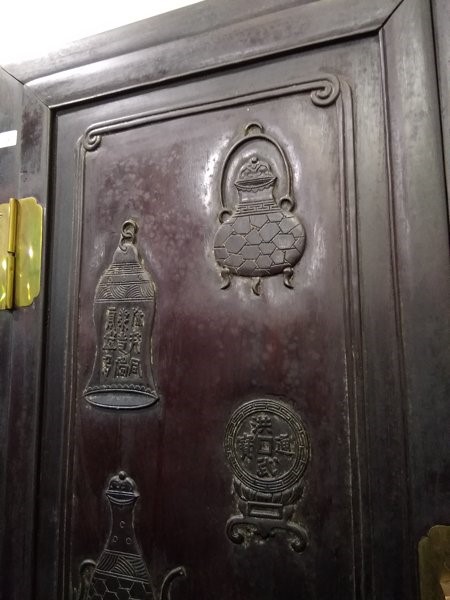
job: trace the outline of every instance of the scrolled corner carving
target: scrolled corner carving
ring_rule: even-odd
[[[324,107],[332,105],[337,99],[341,91],[339,79],[333,75],[327,75],[326,79],[324,79],[318,82],[318,87],[311,91],[311,99],[314,104],[319,107]]]
[[[325,107],[334,103],[338,97],[341,90],[339,78],[331,74],[325,73],[305,79],[301,82],[276,89],[270,88],[251,94],[244,94],[227,98],[225,102],[230,106],[240,105],[254,97],[270,98],[274,95],[279,95],[279,90],[285,89],[287,93],[310,93],[311,100],[317,107]],[[159,121],[163,118],[167,111],[151,111],[130,115],[92,124],[87,128],[81,139],[81,147],[87,152],[92,152],[100,146],[103,136],[113,132],[117,132]],[[205,104],[195,104],[190,106],[186,106],[171,112],[175,112],[178,116],[202,113],[205,109]],[[208,109],[214,110],[214,104],[222,105],[224,100],[208,103]]]
[[[308,534],[306,528],[293,520],[296,507],[303,495],[304,489],[302,479],[310,459],[310,447],[307,432],[300,418],[288,405],[282,402],[268,399],[258,399],[244,403],[233,414],[226,428],[224,447],[227,460],[233,475],[233,491],[240,514],[232,515],[226,523],[226,534],[230,541],[236,544],[247,546],[254,538],[264,542],[281,532],[288,540],[290,548],[297,553],[303,552],[308,544]]]
[[[81,139],[82,145],[85,151],[90,152],[94,151],[100,146],[102,139],[102,135],[91,128],[88,128],[85,132]]]

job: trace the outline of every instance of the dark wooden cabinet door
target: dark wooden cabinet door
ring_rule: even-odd
[[[432,78],[431,22],[425,3],[407,0],[396,10],[396,2],[327,5],[321,0],[261,14],[203,32],[191,23],[193,36],[138,49],[87,65],[81,60],[69,73],[62,57],[61,74],[43,74],[27,86],[52,109],[51,211],[49,215],[48,298],[38,496],[34,598],[92,600],[196,599],[253,600],[417,598],[415,545],[428,520],[444,514],[429,507],[423,485],[426,470],[419,455],[422,403],[429,392],[444,416],[444,377],[427,384],[429,374],[440,367],[447,278],[445,199],[436,86]],[[405,26],[413,30],[419,66],[410,57]],[[423,341],[427,357],[416,349]]]
[[[307,66],[296,57],[183,86],[169,96],[166,91],[139,95],[119,105],[114,102],[58,118],[57,155],[70,157],[86,125],[109,113],[116,119],[94,126],[78,144],[78,161],[56,175],[55,198],[76,197],[77,265],[72,266],[72,342],[68,354],[72,363],[73,416],[66,437],[70,470],[67,483],[70,550],[66,556],[75,582],[81,561],[98,557],[107,539],[109,516],[104,491],[111,476],[122,469],[134,479],[140,494],[134,523],[142,551],[156,579],[178,563],[186,568],[186,581],[177,583],[178,597],[268,598],[324,597],[330,584],[344,597],[352,597],[356,581],[354,558],[362,552],[359,538],[361,505],[355,500],[366,479],[356,448],[364,438],[357,417],[362,376],[356,245],[352,99],[348,83],[333,76],[320,75],[317,52]],[[138,271],[132,266],[135,247],[152,277],[155,314],[152,331]],[[131,217],[139,226],[135,242],[115,252],[124,222]],[[148,372],[147,352],[159,400],[145,408]],[[377,92],[356,67],[362,102]],[[220,224],[222,182],[223,199],[231,213]],[[238,515],[250,517],[234,524],[226,535],[227,520]],[[295,206],[279,199],[289,194],[286,169],[292,179],[290,193]],[[230,418],[246,403],[247,408],[230,429]],[[117,404],[134,407],[133,394],[140,410],[116,409]],[[333,60],[350,56],[344,47]],[[372,44],[363,44],[368,61]],[[315,77],[301,75],[317,69]],[[378,132],[371,146],[381,142]],[[67,261],[61,266],[67,279]]]

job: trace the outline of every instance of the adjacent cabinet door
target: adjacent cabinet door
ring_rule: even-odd
[[[94,92],[84,100],[75,97],[84,73],[82,66],[58,84],[61,97],[73,90],[73,107],[66,99],[53,108],[50,183],[48,300],[37,513],[35,598],[41,600],[321,600],[418,599],[416,545],[434,519],[444,518],[443,490],[432,500],[431,481],[443,474],[442,438],[445,428],[443,340],[448,281],[445,194],[431,23],[427,1],[337,3],[319,0],[219,28],[201,53],[188,36],[167,45],[178,57],[172,64],[163,52],[137,64],[133,53],[121,57],[121,78],[131,84],[123,92],[94,66],[88,83]],[[50,74],[48,83],[27,85],[43,99],[56,89]],[[161,81],[153,87],[147,71],[159,64]],[[348,22],[339,25],[340,10]]]

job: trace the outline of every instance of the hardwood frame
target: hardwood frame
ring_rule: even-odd
[[[20,142],[0,165],[0,188],[4,196],[37,196],[45,208],[44,290],[32,307],[9,313],[0,313],[0,336],[3,360],[0,366],[2,401],[0,408],[0,472],[3,486],[0,498],[0,597],[16,600],[34,599],[35,554],[42,515],[33,508],[39,496],[39,475],[46,464],[46,455],[55,445],[40,442],[53,417],[43,402],[43,370],[46,354],[47,297],[51,284],[45,266],[49,263],[53,224],[50,186],[54,114],[61,110],[120,93],[129,93],[234,67],[343,40],[369,35],[378,36],[384,71],[386,134],[388,144],[390,191],[390,232],[396,306],[397,361],[403,405],[392,405],[392,421],[404,424],[392,451],[401,453],[405,469],[392,475],[391,504],[398,500],[400,521],[392,523],[392,530],[400,530],[404,540],[402,562],[405,597],[418,597],[414,550],[419,539],[436,522],[450,522],[450,487],[441,479],[450,466],[446,442],[450,410],[446,369],[447,334],[442,324],[448,302],[448,229],[442,132],[448,139],[448,100],[445,93],[446,36],[440,15],[445,13],[444,2],[436,0],[433,5],[437,37],[433,36],[433,19],[429,0],[318,0],[311,2],[264,0],[255,8],[236,0],[224,5],[208,1],[87,39],[43,59],[4,66],[0,84],[10,95],[10,111],[3,120],[2,127],[19,129]],[[442,119],[440,123],[439,91],[435,57],[434,38],[438,44]],[[371,598],[380,598],[377,581],[367,581],[365,590]],[[378,532],[377,544],[388,540],[393,531]],[[379,577],[387,565],[382,563],[373,567],[373,577]],[[371,443],[392,443],[392,438]],[[422,133],[416,136],[410,122]]]

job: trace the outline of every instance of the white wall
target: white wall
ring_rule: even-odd
[[[2,0],[0,10],[1,27],[0,46],[0,64],[36,57],[57,49],[69,42],[98,33],[200,1],[199,0]]]

